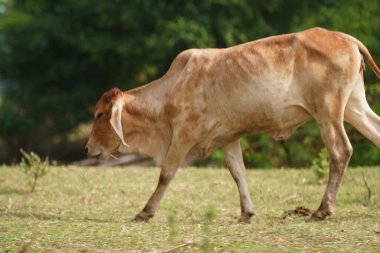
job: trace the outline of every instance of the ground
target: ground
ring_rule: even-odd
[[[25,177],[20,168],[2,166],[0,170],[0,252],[166,252],[354,252],[380,252],[380,168],[350,168],[347,173],[338,200],[334,215],[321,222],[310,221],[308,217],[285,215],[286,211],[293,210],[299,206],[317,209],[325,188],[325,182],[319,182],[310,170],[283,169],[261,170],[247,170],[248,183],[256,212],[251,224],[247,225],[237,223],[240,212],[237,188],[227,169],[210,169],[182,168],[170,186],[155,217],[147,223],[134,223],[130,220],[139,212],[155,188],[159,173],[158,168],[108,168],[52,167],[46,176],[40,179],[34,193],[29,193]],[[363,179],[363,173],[372,193],[371,201],[368,201],[368,190]]]

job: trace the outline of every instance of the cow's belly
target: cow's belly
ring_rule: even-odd
[[[260,133],[269,135],[276,140],[283,140],[289,138],[296,129],[311,117],[306,108],[301,104],[296,103],[280,107],[275,107],[271,115],[254,112],[250,115],[245,113],[240,114],[235,112],[228,117],[208,117],[207,123],[203,125],[202,136],[199,141],[192,149],[188,155],[192,157],[207,157],[217,148],[221,147],[241,137],[251,134]]]

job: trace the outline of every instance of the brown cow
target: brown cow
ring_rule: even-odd
[[[364,58],[380,78],[380,72],[366,47],[358,40],[348,35],[319,28],[314,28],[302,32],[271,37],[224,49],[192,49],[182,52],[176,57],[167,73],[161,78],[139,88],[124,92],[116,88],[104,93],[96,106],[93,127],[86,149],[89,156],[107,160],[113,152],[130,153],[141,153],[152,157],[161,168],[161,172],[157,188],[142,211],[133,219],[137,221],[146,221],[153,216],[168,185],[186,157],[207,157],[215,148],[222,147],[225,153],[226,163],[238,187],[241,206],[241,216],[239,221],[249,223],[254,211],[247,185],[239,138],[250,133],[265,133],[277,140],[288,138],[295,129],[313,117],[318,122],[330,159],[330,173],[327,187],[320,206],[312,217],[316,219],[323,219],[332,213],[338,191],[352,152],[352,147],[344,129],[343,122],[347,121],[380,148],[380,119],[370,108],[366,100],[363,80]]]

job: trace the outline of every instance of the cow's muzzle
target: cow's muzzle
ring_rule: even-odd
[[[91,150],[87,145],[85,148],[85,152],[88,156],[88,157],[92,158],[96,158],[98,160],[107,160],[109,157],[108,152],[102,148]]]

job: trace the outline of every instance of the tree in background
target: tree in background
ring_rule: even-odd
[[[0,88],[0,160],[9,161],[19,154],[19,148],[32,149],[53,159],[71,160],[81,156],[83,141],[71,142],[68,133],[80,124],[90,121],[92,108],[102,93],[112,87],[117,86],[125,90],[141,85],[161,76],[168,68],[175,55],[188,48],[225,47],[272,35],[297,31],[317,25],[350,33],[367,45],[374,57],[380,63],[380,35],[379,18],[380,4],[376,1],[340,0],[334,1],[322,0],[317,2],[289,0],[250,1],[246,0],[206,0],[196,3],[189,1],[147,1],[133,0],[127,1],[73,0],[61,1],[35,0],[0,0],[0,79],[3,84]],[[275,142],[265,136],[251,136],[243,140],[245,158],[249,166],[263,167],[270,166],[306,166],[315,157],[322,145],[317,128],[312,123],[302,127],[288,142]],[[355,132],[354,148],[360,147],[360,154],[365,160],[353,157],[353,163],[380,163],[380,154],[370,142],[361,142],[362,137]],[[367,70],[366,83],[374,82],[374,75]],[[378,104],[376,110],[380,113],[379,102],[369,98],[371,105]],[[374,94],[379,94],[380,90],[371,88]]]

